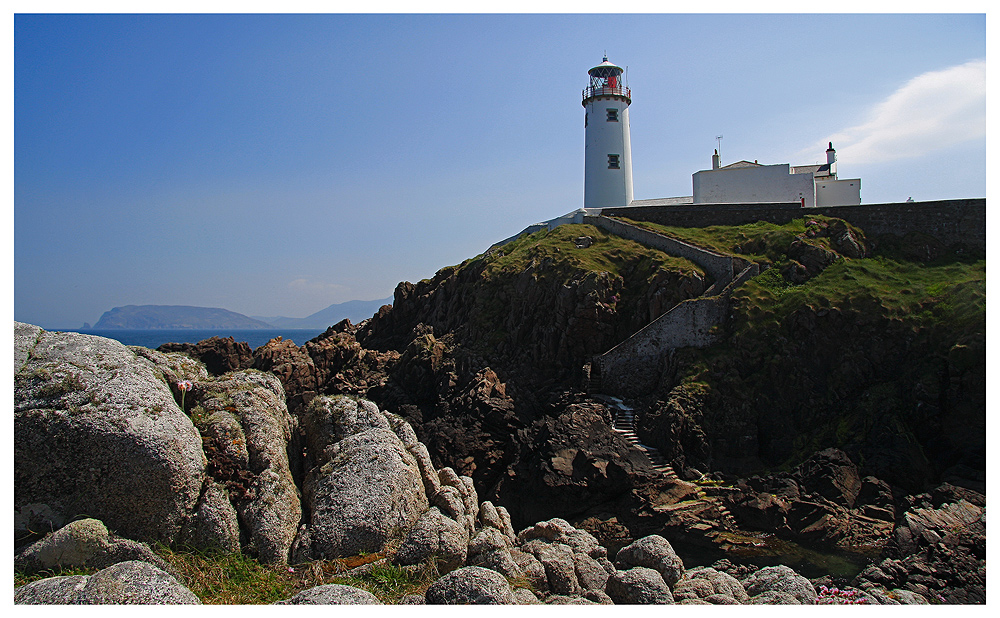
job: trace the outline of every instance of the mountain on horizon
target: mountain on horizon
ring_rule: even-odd
[[[249,316],[221,308],[165,305],[130,305],[114,308],[104,313],[93,327],[95,330],[108,329],[137,330],[162,329],[208,329],[231,330],[256,329],[324,329],[348,318],[355,324],[372,317],[383,305],[393,303],[391,298],[366,301],[354,300],[335,304],[303,318]]]
[[[104,313],[93,328],[97,330],[104,329],[144,330],[149,329],[217,329],[221,330],[252,329],[270,329],[274,327],[270,324],[226,309],[188,306],[156,305],[128,305],[121,307],[116,307]]]
[[[393,297],[366,301],[355,300],[334,304],[311,315],[302,318],[251,316],[256,319],[280,328],[325,329],[345,319],[350,319],[352,323],[358,323],[373,316],[384,305],[392,303]]]

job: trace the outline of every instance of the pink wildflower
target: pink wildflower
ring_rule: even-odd
[[[181,408],[182,411],[186,411],[185,408],[185,396],[187,391],[193,389],[193,383],[187,380],[177,381],[177,386],[180,391],[182,395]]]
[[[836,587],[831,589],[825,586],[820,586],[818,595],[814,602],[816,604],[866,604],[867,600],[863,597],[858,597],[859,591],[852,589],[848,589],[842,590]]]

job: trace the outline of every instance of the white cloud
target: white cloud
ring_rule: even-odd
[[[875,163],[922,156],[933,151],[953,146],[974,139],[984,139],[986,134],[986,60],[975,60],[943,70],[924,73],[912,79],[872,109],[867,122],[841,131],[823,141],[832,141],[838,152],[838,159],[853,164]],[[816,153],[814,146],[803,152]]]

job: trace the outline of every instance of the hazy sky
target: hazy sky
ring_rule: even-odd
[[[389,297],[398,281],[428,278],[530,225],[582,207],[584,152],[582,89],[603,55],[628,69],[635,198],[691,196],[691,174],[710,167],[717,134],[722,136],[723,165],[742,159],[799,165],[824,162],[827,141],[834,140],[841,178],[861,177],[863,203],[986,196],[985,16],[981,15],[391,15],[15,15],[14,28],[14,318],[49,328],[76,328],[117,305],[176,304],[222,307],[249,315],[302,317],[338,302]]]

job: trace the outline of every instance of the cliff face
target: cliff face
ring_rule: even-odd
[[[985,462],[985,262],[973,251],[917,234],[871,238],[840,220],[816,217],[785,225],[763,224],[672,231],[694,243],[754,259],[768,270],[736,291],[721,342],[706,349],[677,349],[661,378],[658,392],[637,402],[638,435],[664,452],[680,473],[687,467],[738,475],[795,466],[823,448],[840,448],[868,474],[913,491],[943,479],[983,491]],[[648,248],[616,246],[594,228],[568,226],[519,241],[497,252],[439,272],[433,280],[398,286],[394,307],[379,314],[356,335],[361,346],[401,353],[388,386],[378,393],[421,421],[436,455],[462,459],[499,491],[521,460],[517,444],[544,449],[538,420],[560,416],[559,392],[581,388],[580,369],[590,356],[609,349],[678,301],[702,291],[707,283],[698,272],[654,266]],[[503,406],[481,402],[477,408],[455,394],[468,389],[487,365],[504,387]],[[576,248],[582,237],[593,237],[585,250]]]
[[[566,226],[535,234],[455,267],[440,270],[432,280],[398,285],[393,306],[383,310],[354,334],[361,348],[400,356],[389,370],[389,379],[366,394],[412,421],[435,459],[448,462],[492,494],[519,495],[517,503],[508,502],[516,520],[528,521],[547,510],[565,517],[628,493],[634,479],[651,472],[643,456],[610,429],[611,414],[601,405],[562,397],[567,390],[579,390],[583,365],[595,354],[605,351],[683,299],[700,295],[710,283],[695,264],[603,233],[592,226]]]
[[[959,247],[949,249],[925,237],[913,236],[903,239],[883,238],[871,258],[835,260],[814,276],[793,284],[799,272],[789,261],[747,283],[733,295],[732,318],[724,342],[704,350],[680,350],[640,423],[640,435],[670,454],[677,468],[687,466],[739,474],[796,465],[815,451],[832,446],[844,450],[866,473],[913,491],[927,483],[945,479],[983,492],[985,459],[985,262]]]
[[[413,284],[405,282],[397,286],[392,310],[376,315],[357,336],[363,347],[402,352],[415,337],[415,329],[431,332],[438,337],[451,333],[457,345],[533,385],[578,378],[579,371],[592,355],[602,353],[686,298],[698,297],[710,283],[701,269],[693,263],[609,235],[590,225],[572,225],[530,235],[458,266],[442,269],[432,279]]]

